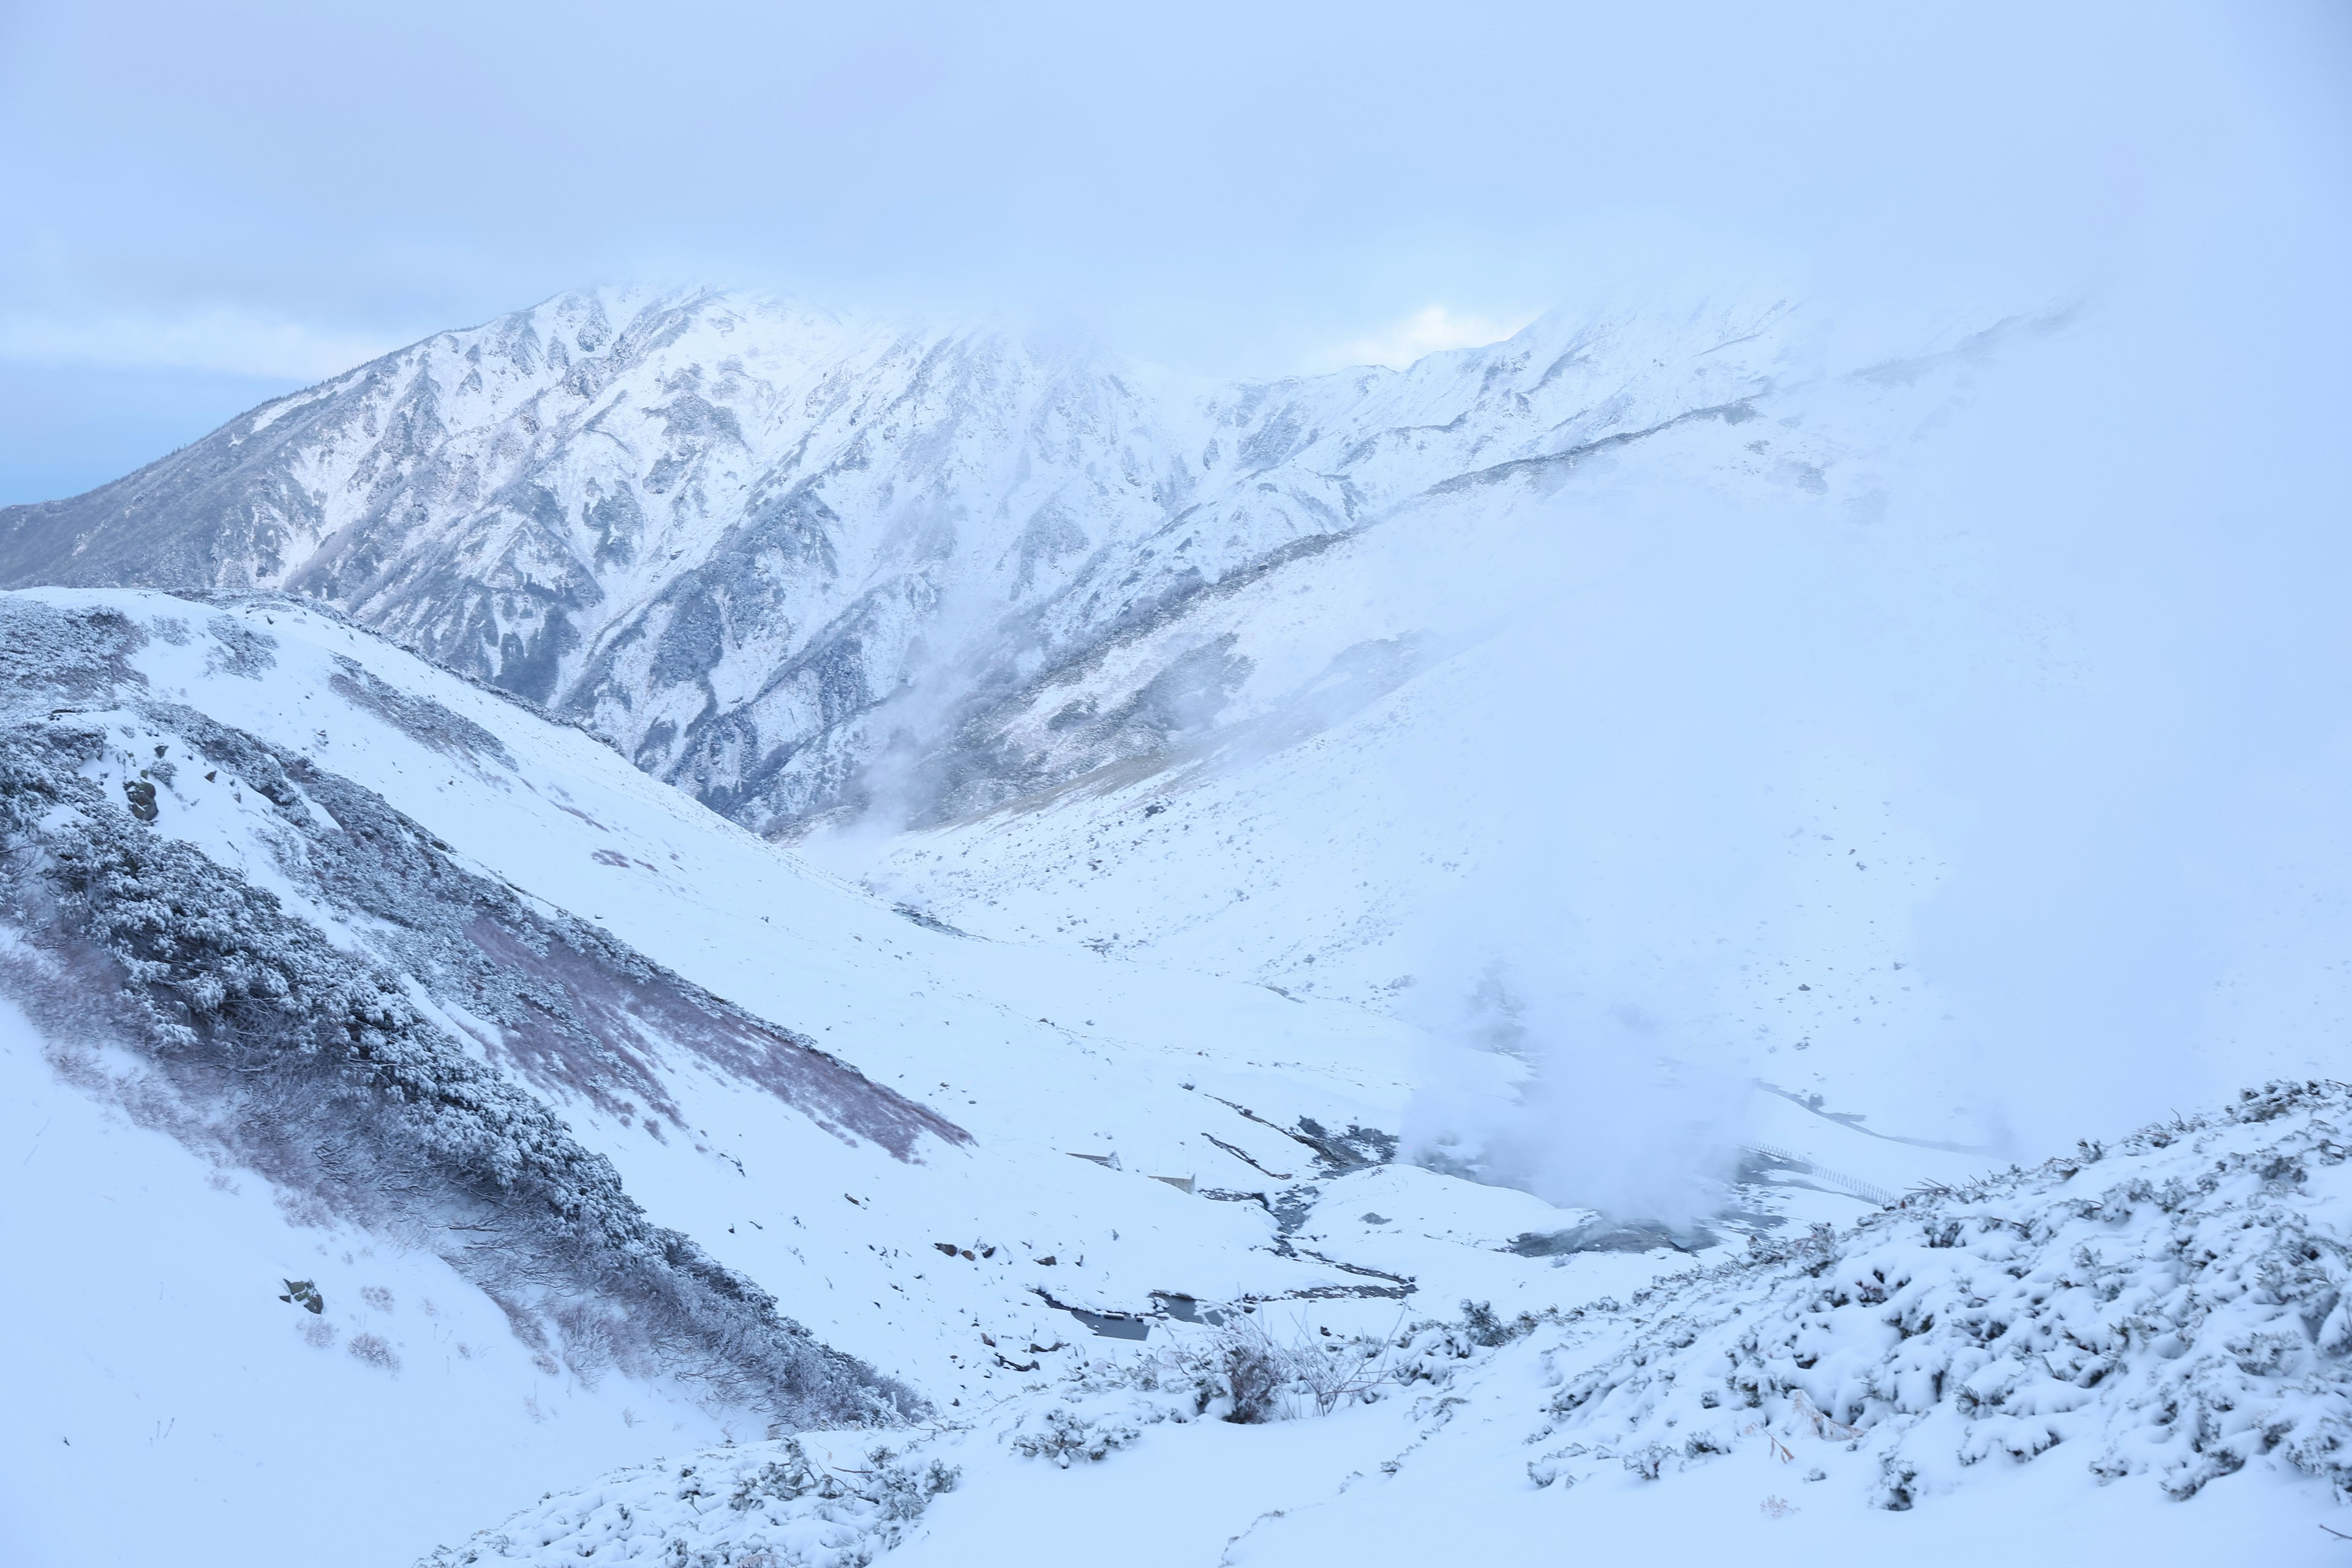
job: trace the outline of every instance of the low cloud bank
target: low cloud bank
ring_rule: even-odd
[[[1488,563],[1523,606],[1477,652],[1477,711],[1387,782],[1432,806],[1474,789],[1484,837],[1460,883],[1414,916],[1415,1012],[1439,1034],[1520,1057],[1526,1081],[1508,1103],[1432,1087],[1416,1106],[1409,1142],[1423,1158],[1630,1217],[1692,1218],[1738,1142],[1744,1086],[1759,1075],[1916,1130],[2034,1155],[2279,1073],[2338,1074],[2352,1015],[2352,844],[2339,805],[2352,750],[2347,543],[2335,518],[2352,477],[2336,425],[2347,311],[2315,264],[2340,214],[2287,209],[2284,185],[2217,201],[2044,331],[2020,334],[1967,365],[1933,415],[1855,460],[1873,470],[1866,505],[1758,501],[1713,485],[1607,480],[1576,489],[1518,561]],[[1799,1039],[1771,1029],[1772,1008],[1810,980],[1896,1003],[1883,1019],[1860,1007]],[[1902,888],[1821,871],[1830,856],[1901,874]]]

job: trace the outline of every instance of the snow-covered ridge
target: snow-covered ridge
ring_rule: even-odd
[[[1014,1380],[990,1345],[1041,1346],[1013,1362],[1066,1359],[1098,1321],[1130,1338],[1169,1321],[1169,1301],[1315,1301],[1318,1310],[1382,1312],[1401,1287],[1289,1246],[1265,1197],[1271,1170],[1302,1203],[1318,1187],[1308,1129],[1395,1128],[1405,1091],[1406,1032],[1356,1010],[927,927],[714,816],[587,737],[438,669],[336,616],[274,597],[214,603],[123,590],[0,595],[0,700],[12,808],[0,977],[0,1124],[25,1201],[0,1205],[0,1246],[68,1265],[7,1275],[0,1314],[19,1341],[50,1348],[18,1389],[0,1497],[0,1556],[94,1565],[161,1553],[200,1563],[350,1544],[343,1560],[399,1562],[533,1493],[622,1464],[787,1424],[866,1422],[928,1404],[966,1410]],[[100,1472],[132,1477],[152,1506],[93,1521],[77,1504]],[[1541,1266],[1450,1245],[1430,1264],[1535,1279]],[[336,1442],[287,1444],[288,1411],[335,1409]]]
[[[2250,1089],[2221,1111],[2156,1126],[2030,1170],[1914,1195],[1843,1232],[1824,1231],[1634,1300],[1633,1333],[1606,1313],[1548,1353],[1564,1377],[1532,1469],[1547,1485],[1614,1463],[1651,1477],[1757,1444],[1826,1453],[1837,1485],[1868,1484],[1878,1507],[1906,1510],[1961,1483],[1969,1468],[1994,1460],[2072,1465],[2105,1484],[2147,1474],[2176,1500],[2253,1464],[2309,1476],[2352,1501],[2352,1086],[2314,1081]],[[1597,1363],[1592,1350],[1623,1335]]]
[[[243,417],[194,446],[85,497],[0,511],[0,584],[285,589],[318,597],[430,656],[597,725],[643,766],[755,828],[793,827],[839,805],[879,803],[906,816],[985,806],[1213,726],[1246,668],[1203,630],[1107,688],[1087,672],[1145,630],[1183,625],[1197,605],[1423,500],[1446,511],[1486,506],[1495,493],[1559,485],[1585,462],[1711,426],[1722,461],[1739,460],[1780,389],[1821,373],[1778,302],[1545,319],[1503,344],[1434,355],[1402,373],[1378,369],[1168,394],[1115,359],[992,325],[943,327],[854,318],[748,295],[618,289],[567,295],[474,329],[443,333]],[[1822,490],[1842,453],[1836,437],[1780,437],[1769,462],[1784,483]]]
[[[621,1117],[683,1114],[636,1055],[696,1045],[803,1103],[820,1123],[844,1124],[909,1154],[916,1130],[960,1140],[961,1130],[696,990],[576,921],[546,915],[448,859],[446,845],[365,790],[189,708],[147,699],[128,662],[147,639],[143,627],[112,609],[75,615],[21,598],[5,605],[0,826],[6,848],[10,994],[57,1036],[130,1049],[149,1065],[118,1091],[142,1095],[150,1114],[334,1215],[427,1246],[506,1305],[520,1330],[583,1368],[602,1363],[715,1382],[730,1399],[794,1417],[889,1419],[919,1405],[912,1394],[815,1343],[756,1284],[711,1260],[690,1238],[651,1224],[606,1159],[581,1145],[551,1109],[465,1049],[446,1009],[457,1007],[492,1029],[507,1060],[543,1085],[565,1083]],[[156,829],[160,792],[199,768],[236,801],[250,790],[277,831],[276,870],[299,879],[297,908],[193,843]],[[347,696],[458,761],[503,747],[487,731],[394,690],[346,659]],[[408,974],[337,949],[310,911],[378,922]],[[231,622],[213,633],[213,651],[262,677],[275,640]],[[120,805],[101,779],[119,768]],[[92,710],[134,721],[90,723]]]

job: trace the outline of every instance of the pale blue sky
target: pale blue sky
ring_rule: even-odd
[[[468,323],[583,282],[648,278],[781,287],[829,303],[1065,317],[1116,348],[1202,373],[1273,374],[1444,344],[1633,278],[2034,301],[2094,285],[2196,230],[2209,192],[2275,184],[2269,212],[2343,218],[2344,85],[2352,73],[2340,7],[2082,4],[1948,7],[1569,5],[1054,6],[521,4],[17,4],[0,14],[0,502],[68,493],[126,471],[258,400],[443,326]]]

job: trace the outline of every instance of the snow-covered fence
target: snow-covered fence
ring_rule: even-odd
[[[1792,1151],[1772,1145],[1760,1143],[1747,1146],[1746,1152],[1780,1165],[1836,1190],[1881,1206],[1891,1206],[1900,1202],[1899,1194],[1860,1179],[1830,1170]]]

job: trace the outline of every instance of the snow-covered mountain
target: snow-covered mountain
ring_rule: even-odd
[[[1548,485],[1592,458],[1704,424],[1724,437],[1770,412],[1773,393],[1807,371],[1778,303],[1546,320],[1503,345],[1433,356],[1410,369],[1189,388],[1078,345],[991,325],[947,330],[853,318],[740,295],[614,290],[568,295],[475,329],[441,334],[252,413],[138,473],[77,499],[0,511],[0,584],[281,589],[314,595],[433,658],[597,726],[642,766],[757,830],[792,827],[839,806],[874,802],[913,820],[989,805],[1218,726],[1254,665],[1224,628],[1189,630],[1226,596],[1416,504],[1520,484]],[[1828,456],[1807,440],[1783,438],[1766,466],[1786,482],[1819,488]]]
[[[89,496],[0,514],[0,1148],[22,1152],[0,1250],[54,1263],[0,1279],[0,1327],[43,1348],[1,1430],[0,1557],[42,1563],[630,1559],[719,1568],[955,1560],[1014,1538],[1037,1563],[1508,1560],[1555,1531],[1654,1542],[1663,1517],[1766,1562],[1814,1551],[1766,1535],[1794,1511],[1937,1562],[1909,1520],[2037,1519],[2040,1541],[2286,1542],[2336,1516],[2346,1424],[2341,1024],[2352,1015],[2329,854],[2292,790],[2132,751],[2131,703],[2193,700],[2160,661],[2134,674],[2102,551],[1983,413],[2074,328],[2053,317],[1870,334],[1781,303],[1547,318],[1509,342],[1383,372],[1198,387],[1001,326],[936,331],[726,295],[605,291],[434,339],[286,400]],[[2116,900],[2177,900],[2231,855],[2229,908],[2194,949]],[[2141,876],[2184,823],[2206,857],[2175,882]],[[2133,1126],[2270,1080],[2222,1111]]]
[[[2081,331],[2060,316],[1862,328],[1801,303],[1626,307],[1545,318],[1507,342],[1385,369],[1228,387],[1180,385],[1076,344],[992,326],[929,330],[725,294],[604,291],[433,339],[258,411],[112,487],[0,517],[0,575],[16,583],[138,583],[292,591],[611,738],[642,769],[896,902],[992,938],[1065,944],[1363,1005],[1474,1037],[1486,1024],[1443,1016],[1496,963],[1554,975],[1547,1036],[1610,1042],[1735,1086],[1751,1078],[1908,1139],[1987,1149],[2121,1130],[2162,1107],[2173,1083],[2105,1068],[2160,1036],[2186,1089],[2210,1097],[2253,1075],[2322,1073],[2352,987],[2288,870],[2242,898],[2226,945],[2108,978],[2110,1045],[2052,1061],[2046,1010],[2020,1012],[2014,978],[2122,912],[2065,900],[2143,874],[2144,854],[2067,868],[2074,845],[2100,845],[2105,799],[2174,766],[2121,751],[2069,832],[2017,864],[2055,825],[2035,780],[2080,763],[2016,738],[2095,733],[2137,672],[2089,629],[2119,619],[2067,566],[2128,542],[2128,526],[2087,537],[1980,428]],[[1976,925],[1973,976],[1933,950],[1925,922],[1989,859],[2008,867]],[[1468,1157],[1510,1110],[1472,1099],[1415,1132]],[[2252,798],[2184,807],[2183,821],[2282,822]],[[1605,1076],[1559,1091],[1623,1103],[1647,1091]],[[2258,832],[2238,860],[2281,860]],[[2015,910],[2048,907],[2046,941]]]
[[[993,934],[1067,941],[1309,994],[1397,1006],[1407,984],[1451,984],[1410,923],[1415,910],[1480,897],[1486,868],[1524,858],[1531,781],[1559,772],[1560,738],[1578,723],[1614,721],[1646,796],[1659,741],[1628,707],[1727,701],[1717,690],[1662,689],[1650,668],[1685,657],[1662,641],[1772,635],[1759,605],[1776,595],[1821,653],[1878,609],[1849,580],[1896,600],[1978,588],[1940,523],[1884,527],[1902,457],[1990,363],[2031,348],[2052,321],[1987,321],[1844,341],[1821,314],[1773,300],[1549,316],[1507,342],[1383,369],[1232,386],[1184,386],[1073,344],[998,328],[918,329],[732,295],[573,294],[472,331],[443,334],[251,414],[185,450],[87,497],[0,513],[0,582],[290,590],[614,739],[634,763],[755,831],[812,840],[826,862],[956,924]],[[1844,1091],[1832,1054],[1874,1063],[1874,1037],[1941,1012],[1885,977],[1912,958],[1895,919],[1931,885],[1937,848],[1878,785],[1823,767],[1837,735],[1785,760],[1792,829],[1834,847],[1786,873],[1818,887],[1832,929],[1740,935],[1747,977],[1729,1006],[1757,1052],[1808,1049],[1806,1090]],[[1949,630],[2013,664],[2048,637],[2004,606]],[[1768,710],[1771,647],[1737,663]],[[1990,1113],[1978,1105],[1937,1137],[1983,1141]],[[1875,875],[1840,882],[1860,847]],[[1685,747],[1674,768],[1717,768]]]
[[[19,1196],[3,1208],[10,1256],[53,1263],[8,1272],[5,1320],[16,1342],[51,1347],[15,1397],[1,1537],[13,1561],[245,1561],[293,1549],[357,1562],[354,1531],[400,1563],[526,1490],[606,1464],[767,1427],[897,1421],[971,1403],[1003,1373],[987,1343],[1062,1345],[1087,1331],[1071,1308],[1137,1321],[1166,1298],[1392,1297],[1403,1285],[1317,1259],[1279,1239],[1265,1169],[1316,1180],[1302,1135],[1337,1169],[1371,1158],[1404,1097],[1404,1034],[1358,1011],[932,930],[825,878],[638,773],[604,745],[292,599],[202,603],[150,595],[50,591],[5,599],[5,1102]],[[101,1521],[71,1505],[127,1467],[147,1506]]]

